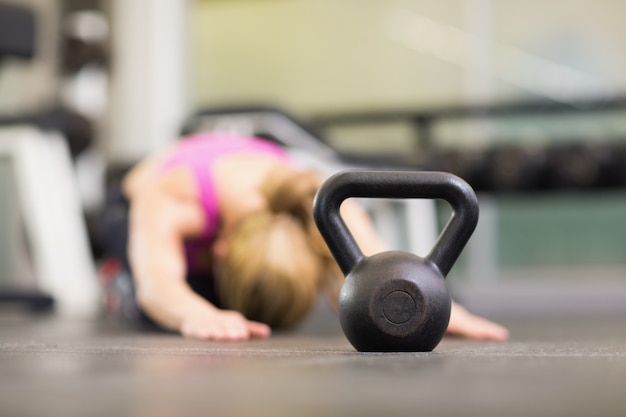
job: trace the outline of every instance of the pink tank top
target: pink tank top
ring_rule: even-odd
[[[225,134],[202,133],[188,137],[180,141],[162,165],[163,172],[182,166],[188,167],[194,176],[205,218],[205,227],[201,236],[185,243],[188,268],[189,272],[200,272],[204,269],[200,260],[203,251],[209,248],[215,238],[219,225],[219,211],[218,199],[212,171],[212,165],[223,156],[239,153],[251,153],[269,155],[275,157],[278,163],[289,163],[288,154],[278,145],[258,138]]]

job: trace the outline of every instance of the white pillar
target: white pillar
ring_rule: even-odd
[[[186,113],[186,43],[187,37],[186,14],[187,0],[112,0],[112,62],[110,119],[107,146],[108,160],[114,162],[132,162],[173,142],[178,134]]]

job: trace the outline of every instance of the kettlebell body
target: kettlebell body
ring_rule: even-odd
[[[415,255],[400,251],[390,251],[381,253],[362,259],[346,277],[339,296],[339,318],[344,333],[353,346],[360,351],[431,351],[444,335],[450,316],[451,300],[443,277],[434,265]]]
[[[475,228],[478,218],[478,204],[474,192],[466,182],[452,174],[437,172],[387,171],[343,171],[331,177],[322,185],[314,200],[314,220],[346,279],[339,293],[339,319],[345,336],[358,351],[430,351],[435,348],[445,334],[450,317],[451,301],[444,278],[452,267]],[[389,251],[365,257],[339,214],[339,207],[347,197],[394,198],[422,198],[443,199],[452,205],[453,214],[430,253],[424,258],[401,251]]]

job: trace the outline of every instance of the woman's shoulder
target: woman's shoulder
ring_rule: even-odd
[[[160,192],[179,196],[196,197],[197,192],[191,172],[183,166],[163,172],[162,167],[168,156],[169,152],[161,152],[150,157],[137,164],[123,179],[122,185],[125,195],[131,200],[135,197],[146,192]]]

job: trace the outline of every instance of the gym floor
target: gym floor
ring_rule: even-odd
[[[217,343],[186,340],[174,334],[123,327],[115,320],[70,321],[50,316],[31,317],[20,314],[0,314],[0,416],[151,416],[396,416],[626,416],[626,320],[621,317],[602,316],[499,319],[511,329],[512,339],[505,343],[489,343],[447,338],[431,353],[366,354],[355,352],[342,335],[335,318],[328,313],[317,313],[298,330],[274,336],[268,340],[239,343]]]

